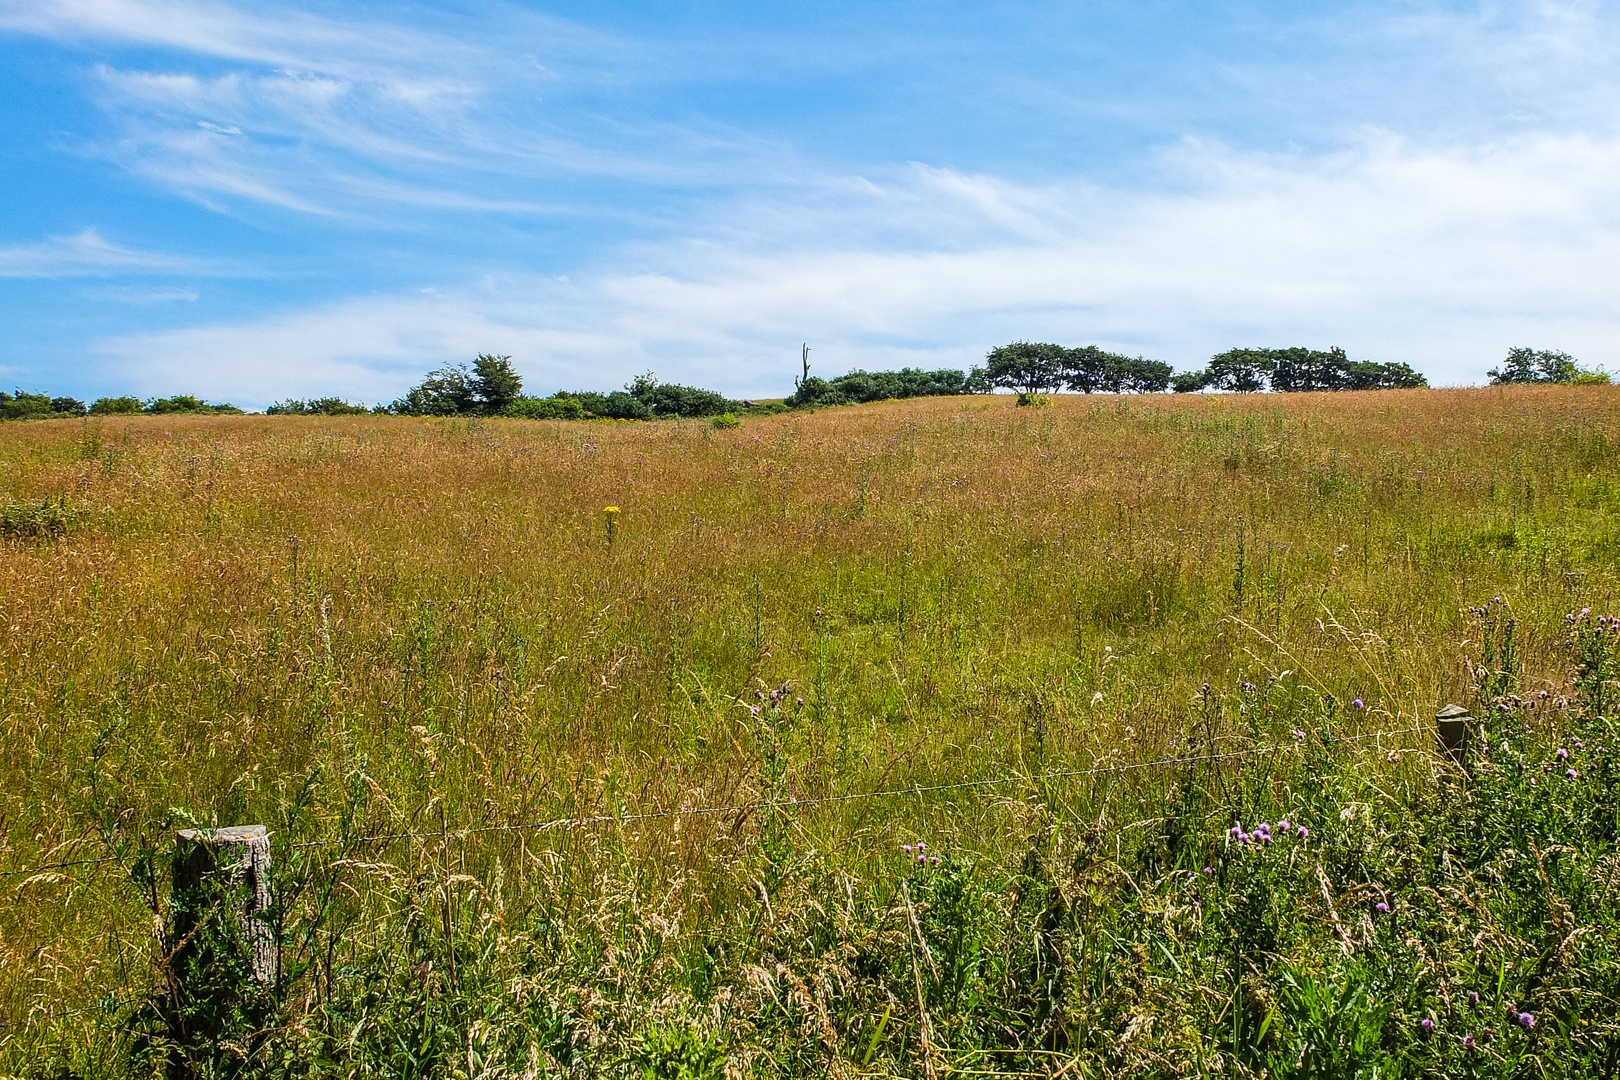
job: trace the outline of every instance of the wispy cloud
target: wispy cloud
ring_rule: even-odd
[[[828,373],[860,366],[971,366],[987,348],[1018,336],[1095,343],[1192,367],[1222,348],[1251,344],[1343,345],[1355,356],[1409,362],[1441,383],[1476,383],[1511,343],[1566,349],[1585,360],[1617,366],[1620,317],[1609,270],[1620,261],[1620,213],[1607,178],[1620,169],[1620,142],[1537,137],[1447,149],[1413,147],[1389,135],[1370,134],[1355,148],[1323,157],[1252,155],[1192,142],[1180,148],[1164,166],[1184,177],[1180,192],[1151,195],[1086,186],[1031,188],[988,177],[918,167],[887,185],[871,185],[800,231],[822,240],[785,249],[763,238],[642,250],[648,269],[579,279],[493,278],[436,291],[356,298],[250,323],[179,330],[109,343],[106,360],[152,391],[179,385],[248,402],[324,392],[391,399],[430,366],[487,350],[512,353],[535,389],[613,385],[651,367],[665,378],[701,382],[743,396],[786,392],[798,340],[809,337]],[[950,219],[966,243],[875,250],[863,243],[874,225],[921,234]]]
[[[290,8],[184,0],[60,0],[41,4],[0,0],[0,28],[58,39],[158,47],[164,59],[96,65],[94,94],[119,127],[117,137],[92,142],[91,151],[216,209],[254,204],[380,226],[406,208],[528,216],[555,211],[558,196],[545,190],[549,181],[596,177],[641,184],[708,182],[737,175],[740,161],[758,171],[771,161],[756,139],[709,124],[704,130],[567,112],[550,99],[614,81],[647,57],[643,46],[519,9],[496,7],[439,29],[357,16],[328,18]]]
[[[209,272],[209,263],[187,257],[128,248],[106,241],[96,230],[87,228],[74,235],[49,238],[41,243],[0,248],[0,278],[59,278],[140,273],[180,274]]]

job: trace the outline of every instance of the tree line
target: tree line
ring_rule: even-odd
[[[1219,391],[1245,393],[1427,388],[1427,378],[1406,364],[1351,360],[1342,348],[1236,348],[1213,356],[1204,368],[1177,373],[1165,362],[1110,352],[1094,345],[1075,347],[1020,341],[991,349],[984,364],[966,372],[955,369],[868,372],[860,369],[829,379],[805,375],[795,381],[795,392],[778,403],[734,400],[712,390],[658,381],[650,371],[615,391],[560,391],[545,397],[524,395],[522,378],[507,355],[481,354],[471,363],[441,366],[392,403],[366,406],[335,397],[280,400],[265,409],[269,415],[373,415],[645,420],[767,413],[902,398],[1013,391],[1029,399],[1058,391],[1105,394]],[[227,403],[212,404],[191,395],[144,399],[132,396],[102,397],[88,404],[73,398],[20,391],[0,394],[0,420],[171,414],[228,415],[244,411]],[[1490,384],[1610,384],[1608,373],[1583,366],[1569,353],[1514,347],[1503,364],[1487,372]]]
[[[71,397],[54,397],[41,393],[29,393],[19,389],[14,394],[0,391],[0,420],[73,418],[87,416],[195,414],[214,415],[243,414],[244,410],[229,404],[211,404],[191,395],[178,395],[162,398],[141,399],[133,396],[107,397],[98,398],[89,404]]]
[[[1212,357],[1206,368],[1176,374],[1168,363],[1109,352],[1091,345],[1074,348],[1048,343],[1015,342],[990,351],[985,366],[974,370],[968,381],[972,389],[1010,389],[1030,397],[1062,390],[1085,393],[1153,393],[1171,391],[1180,393],[1219,390],[1242,393],[1359,390],[1428,387],[1426,378],[1406,364],[1350,360],[1343,349],[1314,350],[1302,347],[1274,349],[1232,349]]]

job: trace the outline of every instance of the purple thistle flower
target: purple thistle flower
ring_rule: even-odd
[[[1432,1018],[1425,1017],[1420,1022],[1420,1026],[1425,1035],[1432,1033],[1434,1025]]]
[[[928,857],[924,854],[919,853],[916,857],[919,864],[926,865]]]
[[[1306,732],[1295,728],[1291,733],[1293,737],[1296,741],[1303,741],[1306,737]]]
[[[908,855],[912,853],[914,849],[911,844],[903,844],[902,847],[902,851]]]
[[[940,857],[936,855],[931,857],[931,861],[933,866],[938,866],[940,862]]]
[[[1573,780],[1578,778],[1578,772],[1573,768],[1566,769],[1566,777]]]
[[[1364,700],[1358,697],[1352,700],[1351,707],[1358,710],[1365,708]]]
[[[1229,831],[1229,833],[1232,837],[1241,839],[1244,836],[1243,831],[1240,825],[1234,825]]]
[[[1470,1034],[1465,1036],[1462,1041],[1462,1046],[1465,1051],[1471,1052],[1476,1049],[1476,1041],[1474,1036]]]
[[[919,841],[916,846],[918,851],[926,851],[927,847],[926,843]]]
[[[1215,872],[1215,868],[1211,866],[1206,866],[1203,871],[1205,875],[1210,876],[1214,876]]]
[[[754,705],[750,705],[749,708],[752,716],[757,717],[760,715],[760,708]]]
[[[1261,822],[1256,828],[1256,832],[1263,835],[1271,833],[1271,827],[1269,823],[1265,822]]]
[[[1569,755],[1568,749],[1560,747],[1556,752],[1556,757],[1562,760],[1567,759]]]
[[[1533,1028],[1536,1022],[1534,1015],[1528,1012],[1520,1012],[1517,1017],[1517,1021],[1520,1026],[1527,1030]]]
[[[802,706],[804,703],[804,699],[801,697],[796,697],[795,701],[797,705]]]
[[[1277,826],[1280,831],[1285,832],[1290,831],[1290,822],[1285,818],[1279,821]]]
[[[1381,914],[1386,914],[1391,910],[1387,902],[1381,901],[1375,905],[1375,911]]]
[[[1309,829],[1303,825],[1297,827],[1296,833],[1299,839],[1303,840],[1308,838],[1310,834]]]

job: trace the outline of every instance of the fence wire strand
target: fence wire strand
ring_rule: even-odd
[[[562,817],[520,825],[488,826],[429,832],[403,832],[342,839],[307,841],[287,845],[293,850],[305,850],[343,845],[357,846],[406,840],[459,839],[482,834],[586,828],[593,825],[808,807],[905,796],[919,797],[942,792],[978,789],[1022,783],[1047,783],[1068,779],[1121,774],[1163,767],[1194,765],[1281,752],[1302,747],[1301,741],[1210,754],[1177,756],[1141,762],[1029,774],[1015,774],[979,780],[891,788],[867,792],[643,812],[625,815],[602,814],[579,817]],[[36,1026],[54,1020],[100,1011],[114,1011],[136,999],[127,997],[112,1004],[105,1003],[11,1020],[0,1020],[0,1031]],[[27,869],[0,871],[0,877],[30,876],[56,869],[102,864],[119,860],[117,855],[90,859],[58,861]],[[1422,733],[1427,729],[1420,724],[1404,728],[1329,739],[1329,746]]]
[[[429,831],[411,831],[298,842],[286,846],[295,851],[346,845],[359,846],[407,840],[458,839],[487,834],[586,828],[597,825],[800,808],[906,796],[919,797],[940,792],[977,789],[1027,783],[1049,783],[1062,780],[1126,773],[1164,767],[1192,765],[1276,753],[1298,748],[1302,743],[1294,742],[1210,754],[1169,757],[1140,762],[1028,774],[1020,773],[985,779],[900,787],[855,793],[618,814],[561,817],[515,825],[493,825]],[[0,878],[29,876],[57,869],[97,865],[118,861],[118,856],[50,862],[31,868],[0,871]],[[1419,726],[1334,738],[1326,742],[1331,745],[1421,733],[1427,729]]]

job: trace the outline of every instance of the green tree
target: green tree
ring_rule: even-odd
[[[1001,388],[1032,395],[1054,391],[1065,384],[1064,372],[1068,351],[1061,346],[1046,343],[1015,342],[992,350],[987,355],[985,366],[974,370],[972,377],[974,388],[982,390]]]
[[[513,368],[510,356],[481,354],[474,361],[470,381],[473,392],[478,402],[478,410],[485,415],[498,415],[522,395],[522,378]]]
[[[1274,361],[1270,350],[1248,349],[1233,349],[1213,357],[1206,369],[1206,386],[1241,393],[1259,392],[1268,388],[1274,367]]]
[[[1501,366],[1487,372],[1491,385],[1528,384],[1605,384],[1609,382],[1609,376],[1601,371],[1581,368],[1575,358],[1561,351],[1539,351],[1524,347],[1509,348],[1506,361]]]

